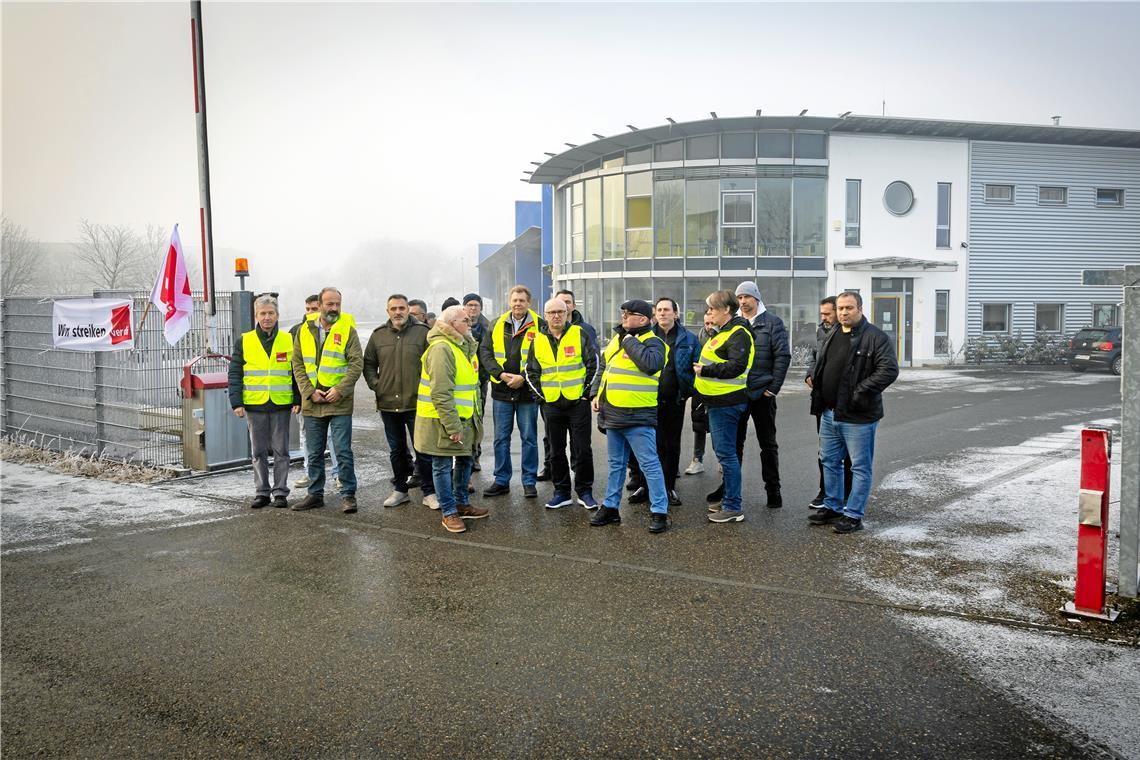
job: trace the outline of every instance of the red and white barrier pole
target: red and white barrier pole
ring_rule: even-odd
[[[1077,551],[1077,575],[1074,601],[1066,603],[1062,610],[1064,614],[1110,621],[1114,621],[1120,611],[1106,607],[1106,572],[1109,492],[1110,486],[1111,430],[1090,426],[1081,431],[1081,469],[1079,499],[1079,517]]]

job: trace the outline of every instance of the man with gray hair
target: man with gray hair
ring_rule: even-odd
[[[290,357],[293,342],[290,333],[279,329],[277,299],[265,293],[254,301],[255,328],[244,333],[233,349],[228,375],[228,393],[231,406],[236,416],[247,421],[250,438],[256,496],[249,506],[255,509],[267,506],[286,507],[287,485],[290,457],[288,444],[290,416],[300,410],[298,388],[292,377]],[[269,479],[268,460],[271,453],[274,461],[272,484]]]

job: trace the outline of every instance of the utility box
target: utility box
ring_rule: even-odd
[[[191,470],[206,471],[226,466],[247,463],[251,460],[249,435],[246,421],[233,414],[228,397],[228,374],[226,370],[203,372],[195,372],[196,365],[207,360],[229,360],[225,356],[208,355],[197,357],[184,365],[181,384],[182,397],[183,465]]]

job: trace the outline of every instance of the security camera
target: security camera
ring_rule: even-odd
[[[968,243],[966,242],[961,242],[959,246],[963,249],[968,249],[969,247]]]

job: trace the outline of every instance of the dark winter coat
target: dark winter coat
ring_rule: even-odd
[[[821,321],[817,327],[815,344],[812,348],[807,364],[805,378],[811,377],[813,373],[814,367],[821,347],[824,340],[830,332],[839,323],[830,324]]]
[[[599,392],[605,369],[608,345],[602,349],[600,366],[590,396],[597,396],[599,411],[597,420],[599,429],[657,426],[657,407],[633,408],[615,407],[608,402],[605,391]],[[620,340],[619,348],[627,354],[637,368],[648,375],[653,375],[665,368],[666,360],[665,343],[659,339],[648,339],[643,342],[637,338],[643,333],[652,329],[651,324],[627,333],[620,325],[613,329]]]
[[[538,330],[546,323],[540,317],[537,325],[527,322],[518,332],[514,332],[511,319],[507,317],[495,328],[494,322],[485,330],[479,345],[478,354],[480,366],[486,368],[491,378],[498,379],[502,372],[525,375],[525,369],[521,361],[521,345],[528,331],[533,331],[537,339]],[[517,389],[510,388],[506,383],[491,382],[491,397],[496,400],[519,403],[536,401],[526,381]],[[494,328],[503,330],[506,359],[502,366],[495,357],[492,337]]]
[[[791,355],[788,335],[783,321],[768,309],[752,319],[751,327],[755,348],[755,357],[747,379],[748,395],[750,400],[758,399],[767,391],[774,395],[778,394],[784,381],[791,359]]]
[[[401,330],[396,330],[390,320],[379,326],[372,332],[364,352],[363,375],[368,386],[375,394],[377,411],[402,412],[415,410],[421,371],[421,359],[427,347],[428,327],[422,323],[408,319]]]
[[[669,384],[673,391],[672,398],[666,399],[659,393],[659,404],[668,401],[675,404],[682,402],[693,395],[695,375],[692,366],[699,356],[701,345],[696,336],[677,321],[667,337],[657,324],[653,328],[655,333],[669,344],[670,348],[666,371],[673,373],[675,382]],[[665,388],[664,381],[661,387]]]
[[[597,331],[595,327],[585,322],[580,312],[575,309],[570,316],[569,324],[578,326],[588,333],[593,341],[595,346],[600,346]]]
[[[474,325],[471,326],[471,335],[480,346],[484,336],[490,329],[490,322],[484,314],[480,313]],[[481,384],[487,383],[489,379],[490,375],[487,369],[480,359],[480,365],[478,371],[479,380]]]
[[[231,361],[228,371],[228,397],[232,408],[244,407],[246,412],[269,412],[287,410],[301,403],[296,380],[292,379],[293,400],[291,404],[280,405],[268,400],[265,404],[245,406],[243,399],[244,377],[244,351],[243,340],[239,338],[234,344],[231,354]],[[279,329],[275,327],[268,335],[259,326],[255,324],[254,328],[266,353],[270,354]]]
[[[702,368],[702,377],[729,379],[737,377],[747,368],[753,341],[747,320],[739,316],[735,316],[718,331],[718,335],[724,334],[737,325],[745,327],[744,331],[737,331],[715,349],[715,354],[722,361]],[[747,403],[749,399],[749,391],[745,388],[723,395],[703,397],[706,407],[719,407]]]
[[[581,340],[578,350],[585,366],[585,375],[582,399],[571,400],[561,397],[550,406],[560,409],[568,409],[581,402],[593,398],[593,389],[595,377],[598,373],[599,361],[596,343],[589,332],[583,328],[579,332]],[[527,381],[534,395],[541,403],[546,404],[542,389],[542,368],[532,348],[526,368]],[[561,344],[566,335],[565,330],[561,338],[557,338],[550,332],[548,324],[543,323],[536,341],[548,341],[555,356],[559,355]]]
[[[836,421],[854,423],[871,423],[884,417],[882,393],[900,374],[893,343],[883,332],[864,318],[852,328],[851,343],[847,364],[840,381],[834,415]],[[822,398],[821,378],[826,363],[829,343],[841,332],[842,327],[829,331],[820,348],[812,376],[811,411],[812,415],[821,415],[825,410]]]

